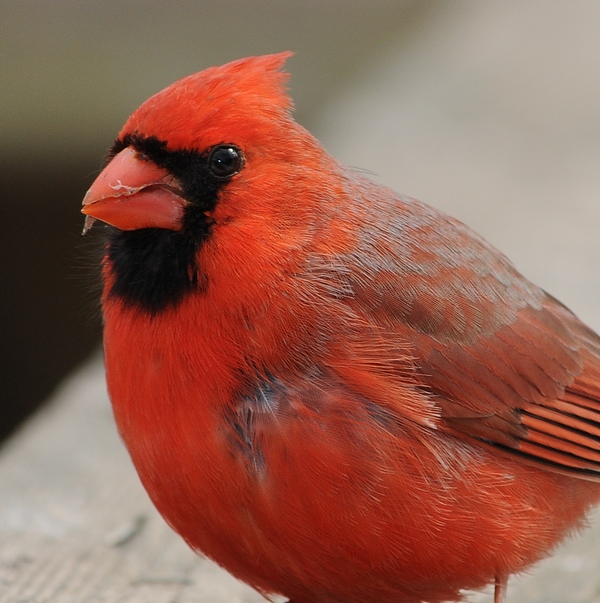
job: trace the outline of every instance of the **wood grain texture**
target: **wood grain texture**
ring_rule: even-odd
[[[0,603],[259,603],[262,597],[234,579],[210,562],[193,554],[165,524],[148,501],[116,432],[105,391],[101,363],[96,359],[82,369],[57,392],[53,401],[7,444],[0,454]],[[561,548],[555,556],[540,564],[527,576],[512,580],[509,586],[508,603],[600,603],[600,513],[592,518],[593,527]],[[492,594],[469,594],[468,603],[491,603]]]

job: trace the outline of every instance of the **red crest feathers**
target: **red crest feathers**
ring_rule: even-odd
[[[153,96],[140,106],[127,121],[119,136],[132,133],[155,136],[168,142],[168,149],[202,149],[221,142],[236,140],[246,131],[249,135],[268,126],[275,119],[288,119],[293,104],[284,87],[290,75],[280,70],[293,52],[283,52],[276,54],[244,58],[221,66],[212,67],[179,80]]]

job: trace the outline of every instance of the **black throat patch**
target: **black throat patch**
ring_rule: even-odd
[[[166,169],[177,178],[190,205],[186,207],[180,231],[152,228],[124,231],[109,227],[106,245],[106,259],[114,280],[109,295],[121,298],[139,309],[153,314],[157,314],[180,303],[186,294],[195,291],[202,291],[207,285],[207,279],[196,259],[198,250],[210,235],[212,224],[207,212],[213,210],[218,201],[219,191],[227,183],[214,177],[207,165],[208,152],[193,150],[168,151],[166,143],[154,137],[144,137],[134,134],[116,140],[108,156],[108,160],[130,145],[157,165]]]
[[[206,277],[199,274],[199,268],[196,264],[196,252],[203,239],[164,229],[143,229],[132,231],[121,231],[110,227],[106,249],[107,258],[114,280],[109,294],[123,299],[138,308],[155,315],[170,307],[176,306],[186,294],[198,289],[199,283],[205,286]]]

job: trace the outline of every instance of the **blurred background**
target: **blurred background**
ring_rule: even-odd
[[[184,75],[246,55],[292,50],[297,54],[288,63],[297,118],[340,160],[372,172],[375,179],[457,216],[503,250],[525,274],[568,305],[587,322],[600,331],[600,239],[600,3],[590,0],[449,0],[326,0],[134,1],[0,0],[0,207],[2,238],[0,261],[0,435],[5,436],[46,399],[59,381],[99,346],[101,325],[98,312],[97,253],[93,237],[81,239],[80,199],[98,171],[105,151],[129,114],[150,95]]]

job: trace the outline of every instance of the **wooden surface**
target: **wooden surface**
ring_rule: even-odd
[[[115,430],[105,391],[101,363],[97,360],[83,368],[57,392],[54,401],[7,444],[0,455],[0,603],[258,603],[262,598],[211,563],[193,554],[165,524],[148,501]],[[596,516],[593,528],[561,548],[558,554],[540,565],[528,577],[512,580],[508,603],[600,603],[600,517]],[[468,600],[473,603],[490,603],[490,593],[470,595]]]

